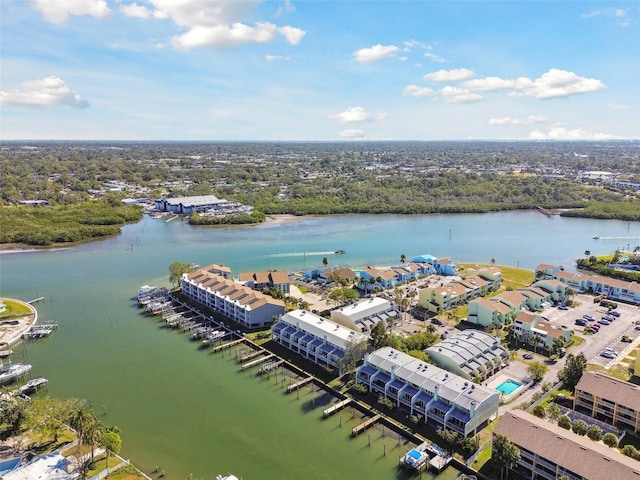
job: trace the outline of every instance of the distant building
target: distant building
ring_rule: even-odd
[[[444,369],[472,381],[477,377],[483,381],[495,374],[507,365],[509,360],[509,351],[501,346],[499,339],[479,330],[466,330],[462,332],[447,338],[437,344],[430,347],[425,350],[431,360]]]
[[[384,347],[365,356],[364,364],[357,370],[357,381],[366,385],[369,391],[380,394],[393,401],[397,408],[416,416],[422,417],[423,421],[439,429],[451,429],[464,436],[474,435],[490,421],[498,416],[500,392],[481,385],[477,385],[460,376],[389,347]]]
[[[367,341],[368,336],[343,326],[305,310],[294,310],[280,316],[279,320],[272,326],[272,337],[275,342],[311,361],[319,365],[330,368],[340,368],[340,363],[349,345],[356,345]]]
[[[252,208],[240,204],[236,202],[231,202],[224,199],[220,199],[214,195],[205,195],[201,196],[177,197],[157,199],[154,203],[156,210],[163,212],[168,212],[176,214],[190,215],[194,213],[209,214],[227,214],[248,213]]]
[[[520,460],[509,468],[521,478],[531,478],[549,480],[556,480],[564,476],[572,480],[589,480],[609,478],[619,480],[630,480],[640,478],[640,462],[624,455],[614,448],[608,448],[603,444],[560,427],[558,425],[519,410],[511,410],[500,419],[493,432],[494,442],[496,434],[506,436],[520,451]]]

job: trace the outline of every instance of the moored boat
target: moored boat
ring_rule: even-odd
[[[4,367],[0,373],[0,385],[10,383],[29,372],[31,370],[32,366],[28,364],[17,363]]]

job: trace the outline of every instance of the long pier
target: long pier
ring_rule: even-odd
[[[30,304],[36,303],[40,301],[46,300],[45,299],[44,295],[43,297],[39,297],[35,299],[26,302],[26,303],[32,305]]]
[[[549,217],[552,217],[556,214],[541,206],[537,206],[536,209],[541,213]]]
[[[312,381],[314,377],[310,376],[303,379],[299,381],[294,384],[289,385],[287,388],[287,393],[291,393],[291,392],[296,390],[303,386]]]
[[[246,369],[264,362],[274,357],[273,353],[268,355],[243,364],[242,363],[241,368],[242,370]]]
[[[326,418],[330,416],[348,405],[352,401],[351,397],[346,399],[328,408],[323,411],[323,417]]]
[[[352,436],[356,436],[357,435],[368,428],[372,426],[379,420],[380,420],[381,416],[380,414],[376,414],[376,415],[370,418],[352,429]]]
[[[229,348],[239,343],[243,342],[243,339],[239,339],[234,341],[228,342],[215,347],[210,351],[213,353]]]

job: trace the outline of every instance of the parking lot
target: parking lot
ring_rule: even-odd
[[[590,295],[576,295],[574,302],[576,306],[563,311],[555,307],[549,307],[541,314],[551,321],[571,330],[585,339],[584,343],[570,349],[569,352],[575,354],[582,352],[589,362],[604,366],[609,367],[624,358],[625,354],[640,343],[640,330],[635,330],[636,322],[640,322],[640,308],[619,302],[615,310],[621,314],[608,325],[598,324],[599,320],[608,313],[608,309],[592,302],[594,297]],[[601,328],[595,333],[589,333],[585,330],[586,326],[580,326],[575,323],[577,319],[581,319],[585,315],[589,315],[595,319],[587,324],[597,324]],[[607,348],[618,352],[617,358],[606,358],[600,354]],[[632,342],[622,342],[623,336],[627,336]]]

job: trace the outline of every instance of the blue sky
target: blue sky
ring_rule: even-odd
[[[277,140],[287,141],[526,139],[579,140],[640,139],[640,2],[542,1],[325,1],[109,0],[0,0],[0,139],[109,140]]]

